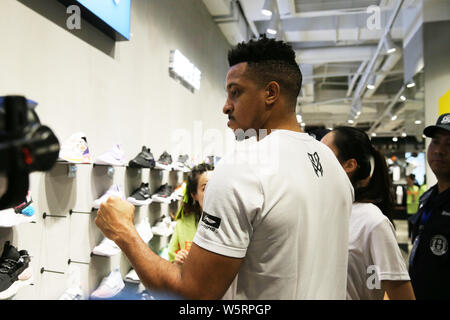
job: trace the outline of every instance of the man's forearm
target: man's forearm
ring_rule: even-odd
[[[180,294],[181,273],[180,269],[166,260],[160,257],[152,251],[144,241],[140,237],[137,232],[133,230],[116,242],[128,259],[132,265],[145,287],[171,291]]]

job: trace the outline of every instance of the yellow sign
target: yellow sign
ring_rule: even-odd
[[[439,100],[439,115],[441,115],[445,113],[450,113],[450,90],[448,90]]]

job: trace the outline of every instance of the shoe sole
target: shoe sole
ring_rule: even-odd
[[[104,161],[100,159],[97,159],[94,163],[94,164],[101,165],[119,166],[125,166],[126,164],[125,162],[121,162],[117,161],[113,162],[114,161]]]
[[[152,198],[153,202],[164,203],[170,203],[174,200],[170,197],[166,198],[156,196],[152,196]]]
[[[10,298],[16,295],[19,290],[24,287],[31,284],[33,280],[32,276],[31,278],[30,278],[26,280],[18,280],[13,283],[9,288],[1,292],[0,293],[0,300],[5,300]]]
[[[155,169],[164,170],[170,171],[172,170],[172,166],[169,164],[170,165],[159,164],[161,163],[156,163],[155,165]]]
[[[148,205],[152,203],[152,199],[150,198],[146,200],[138,200],[134,198],[128,196],[127,201],[136,206],[143,206]]]

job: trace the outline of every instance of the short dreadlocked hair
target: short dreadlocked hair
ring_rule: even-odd
[[[280,86],[282,92],[288,99],[289,103],[295,107],[297,98],[300,92],[302,84],[302,74],[298,65],[295,59],[295,53],[290,45],[282,41],[278,41],[274,39],[269,39],[264,35],[257,40],[251,40],[246,43],[244,42],[240,43],[228,53],[228,59],[230,67],[246,61],[249,65],[245,74],[262,87],[272,81],[277,82]]]

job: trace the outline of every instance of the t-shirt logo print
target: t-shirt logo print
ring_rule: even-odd
[[[323,168],[320,162],[319,154],[316,152],[313,154],[308,153],[309,159],[310,159],[314,170],[317,176],[319,177],[319,173],[320,171],[320,175],[323,176]]]
[[[216,229],[220,226],[221,220],[220,218],[216,217],[206,213],[207,212],[203,212],[202,218],[202,222],[211,227]]]

